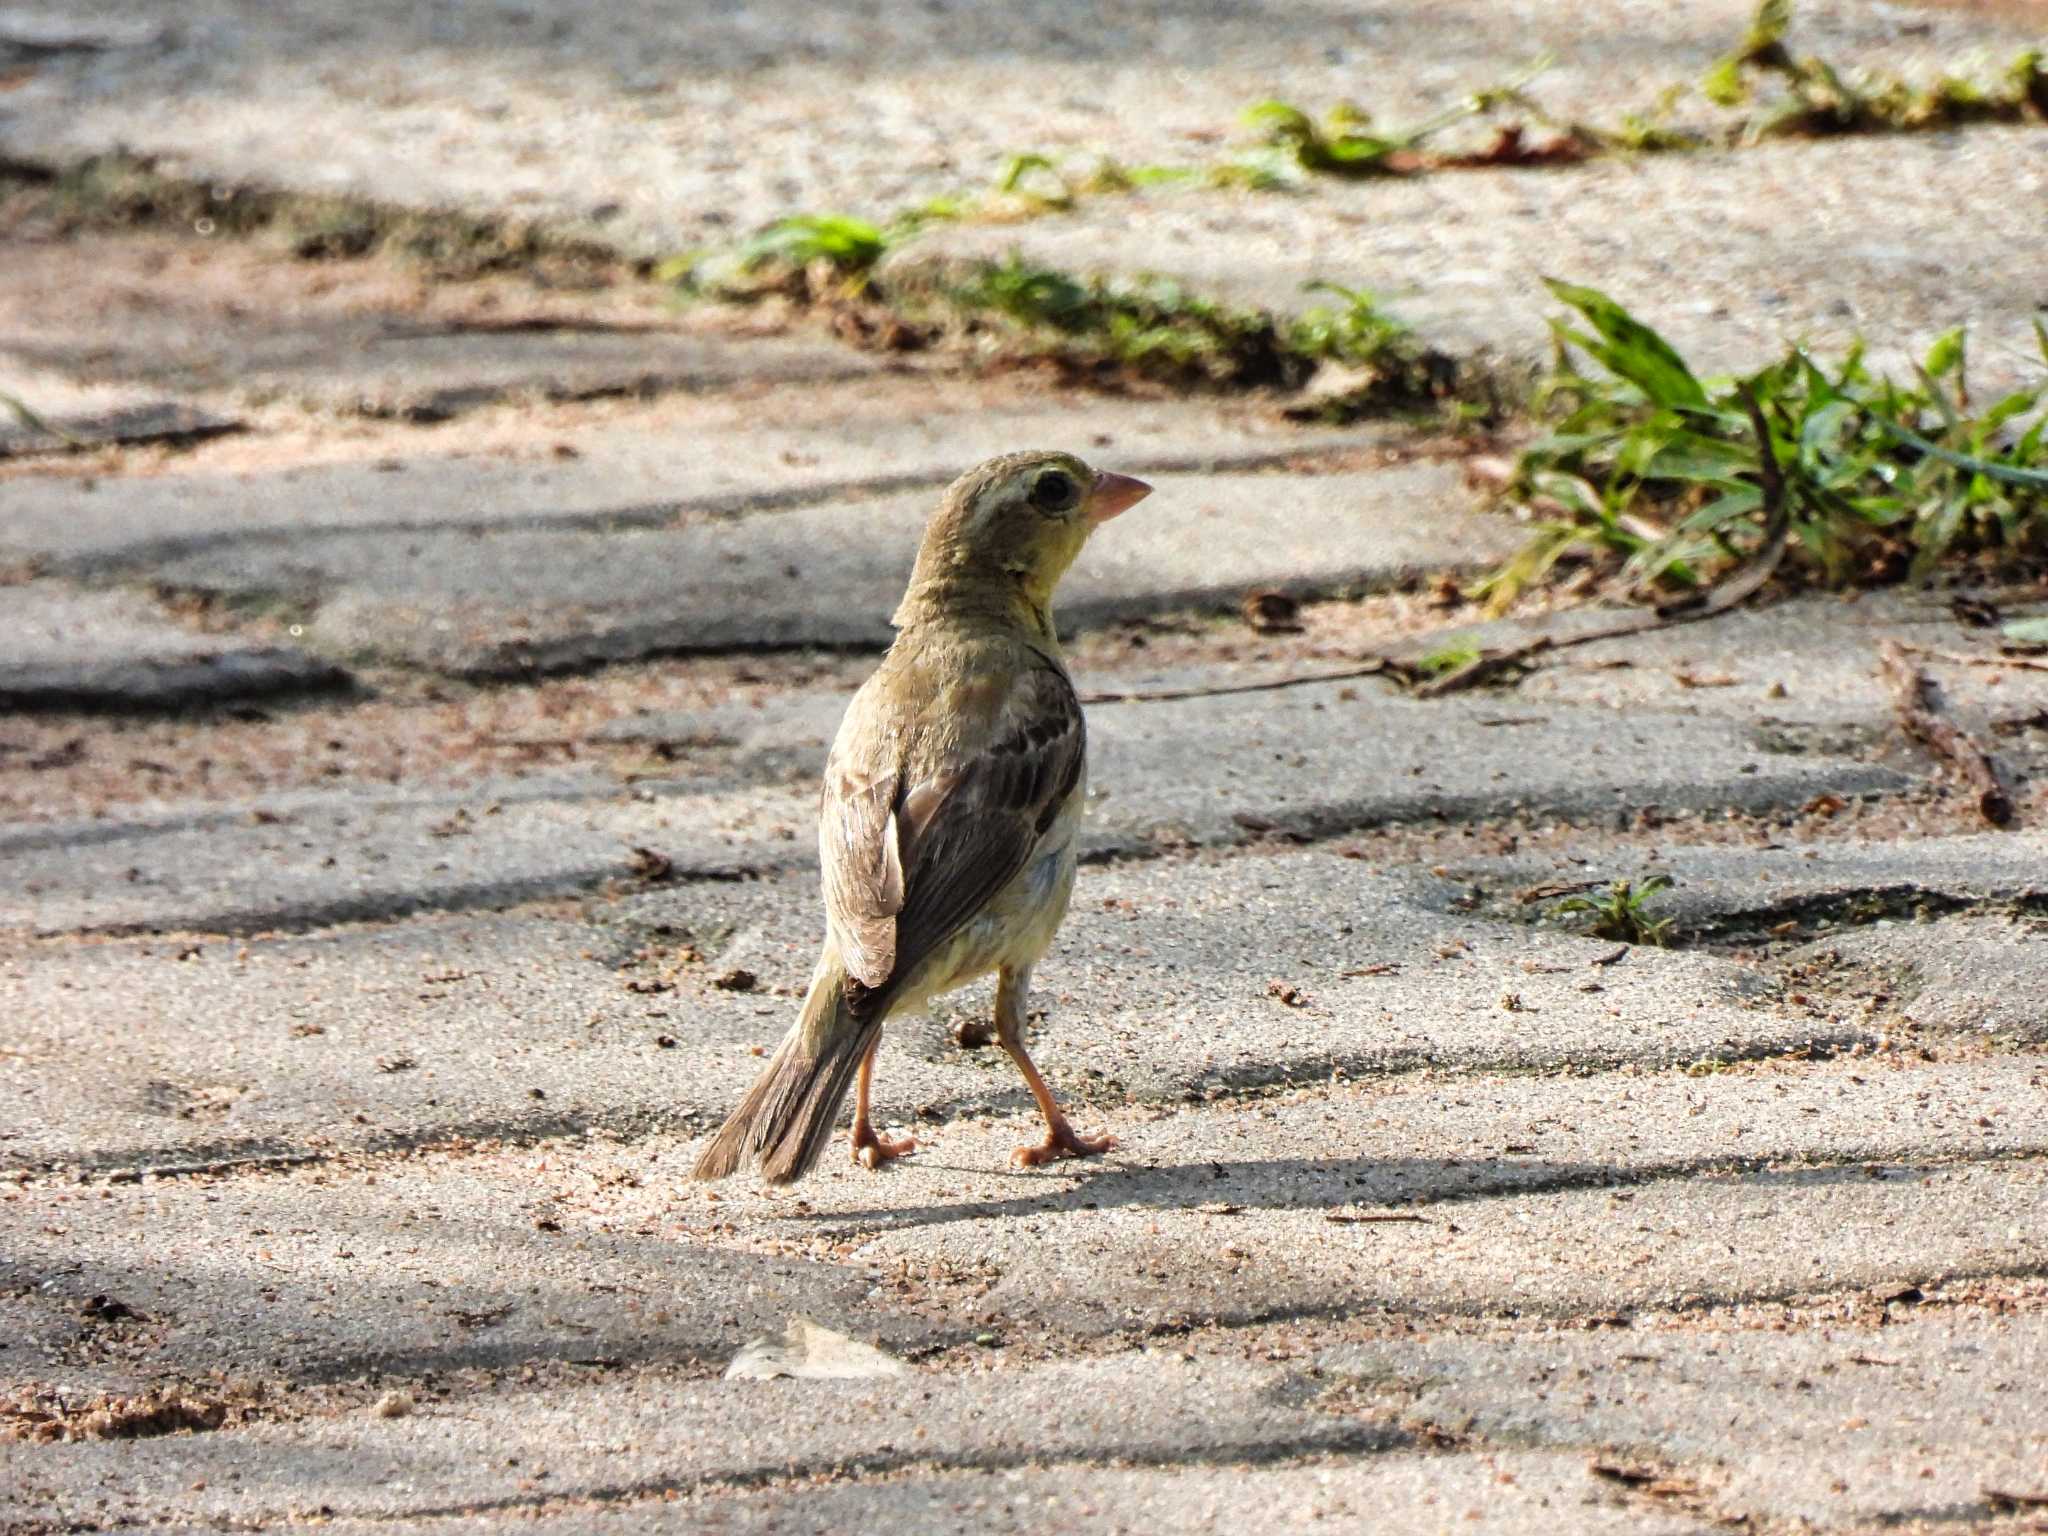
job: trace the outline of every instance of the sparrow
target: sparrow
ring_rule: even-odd
[[[1023,452],[989,460],[952,483],[926,529],[905,595],[891,621],[898,634],[880,664],[851,702],[825,763],[818,829],[827,931],[801,1013],[759,1077],[694,1166],[696,1179],[719,1179],[756,1160],[768,1183],[790,1183],[811,1169],[822,1153],[850,1085],[854,1091],[851,1155],[870,1170],[915,1150],[915,1140],[880,1137],[870,1119],[871,1077],[885,1021],[992,972],[997,976],[993,1035],[1020,1071],[1047,1125],[1043,1142],[1018,1148],[1012,1160],[1022,1167],[1109,1151],[1114,1138],[1076,1134],[1029,1057],[1023,1039],[1031,971],[1050,945],[1070,903],[1085,785],[1086,727],[1050,612],[1055,587],[1095,529],[1151,493],[1145,481],[1093,469],[1065,452]]]

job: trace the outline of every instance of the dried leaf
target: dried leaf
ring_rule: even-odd
[[[903,1362],[878,1349],[827,1328],[803,1316],[795,1316],[780,1335],[766,1335],[745,1343],[724,1373],[727,1380],[765,1380],[783,1377],[806,1379],[851,1379],[905,1375],[911,1369]]]

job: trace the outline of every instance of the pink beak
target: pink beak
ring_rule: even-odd
[[[1132,477],[1105,471],[1098,473],[1087,497],[1085,516],[1090,524],[1099,525],[1119,515],[1150,494],[1153,488],[1150,484]]]

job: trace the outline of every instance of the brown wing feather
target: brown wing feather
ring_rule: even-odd
[[[896,918],[896,964],[890,980],[906,979],[927,955],[944,943],[1027,865],[1039,840],[1079,784],[1085,755],[1085,727],[1077,697],[1065,674],[1046,666],[1023,673],[1008,692],[984,750],[938,771],[909,789],[896,810],[902,839],[905,896]]]
[[[842,759],[836,751],[827,766],[821,798],[820,845],[829,929],[848,975],[865,987],[880,987],[896,965],[896,917],[904,901],[904,878],[895,808],[900,778],[894,771],[877,771],[860,762]]]

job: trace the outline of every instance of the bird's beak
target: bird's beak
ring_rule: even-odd
[[[1150,484],[1132,477],[1105,471],[1098,473],[1088,495],[1084,510],[1087,521],[1094,525],[1102,524],[1124,512],[1151,493],[1153,488]]]

